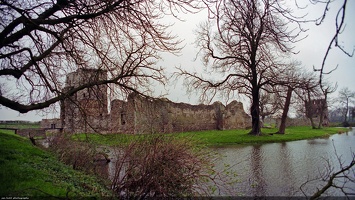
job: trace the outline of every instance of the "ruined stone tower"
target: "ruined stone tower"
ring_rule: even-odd
[[[64,131],[69,132],[101,132],[107,129],[108,108],[107,97],[107,89],[108,89],[106,85],[101,85],[99,86],[95,85],[95,86],[81,90],[69,98],[63,101],[61,107],[61,117],[63,125]],[[107,72],[103,70],[91,69],[80,69],[76,71],[68,74],[66,78],[66,83],[65,90],[69,90],[82,85],[92,82],[100,80],[107,80]]]
[[[309,102],[307,100],[305,103],[306,112],[306,116],[309,118],[314,118],[317,120],[319,120],[319,118],[322,114],[323,116],[323,126],[328,126],[329,122],[329,116],[327,103],[325,99],[314,99]]]

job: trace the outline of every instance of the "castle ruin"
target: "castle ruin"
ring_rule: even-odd
[[[129,133],[133,134],[150,133],[165,133],[182,132],[206,130],[219,130],[245,128],[250,124],[250,118],[244,111],[242,103],[233,101],[225,107],[221,102],[216,102],[211,105],[192,105],[184,103],[176,103],[164,98],[158,99],[145,97],[136,93],[129,94],[126,101],[116,99],[110,102],[110,111],[108,108],[108,85],[100,85],[78,91],[77,93],[61,102],[61,122],[65,132],[78,133],[100,132],[101,133]],[[80,69],[67,75],[65,91],[80,85],[94,81],[107,79],[107,72],[102,70],[90,69]]]
[[[307,118],[314,118],[318,121],[320,120],[320,116],[323,116],[323,120],[322,118],[323,124],[321,125],[326,126],[330,125],[329,124],[328,109],[327,103],[325,99],[312,99],[314,100],[307,101],[305,102],[306,114]]]

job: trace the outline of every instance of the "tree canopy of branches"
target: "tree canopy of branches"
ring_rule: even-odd
[[[242,0],[238,1],[228,0],[206,0],[203,2],[207,5],[209,12],[209,21],[201,25],[198,31],[197,45],[200,47],[200,51],[205,65],[210,67],[213,73],[219,73],[224,77],[220,80],[208,80],[200,75],[183,70],[180,71],[180,75],[186,76],[189,87],[202,90],[203,96],[211,92],[213,96],[218,92],[222,92],[228,94],[235,91],[242,94],[247,94],[251,101],[251,106],[250,113],[252,117],[252,129],[250,134],[255,135],[260,135],[260,108],[259,104],[260,90],[266,88],[265,86],[277,82],[278,76],[286,69],[288,65],[285,61],[285,57],[293,51],[292,43],[299,41],[299,35],[302,30],[297,26],[293,27],[292,29],[288,28],[288,23],[292,21],[296,23],[290,16],[292,15],[291,10],[285,9],[277,0]]]
[[[294,101],[297,105],[297,113],[300,115],[304,114],[303,115],[302,117],[307,117],[310,121],[313,129],[317,128],[316,127],[316,125],[312,115],[309,115],[310,110],[311,110],[308,103],[315,99],[323,98],[322,96],[322,92],[319,84],[319,80],[314,71],[303,71],[301,74],[301,79],[303,84],[298,87],[296,87],[294,91],[296,95]]]
[[[123,91],[135,91],[141,93],[146,93],[150,91],[149,85],[153,82],[165,83],[165,77],[161,68],[155,66],[159,51],[179,52],[178,40],[167,31],[168,25],[160,21],[166,15],[174,15],[178,12],[189,12],[198,7],[193,5],[192,0],[112,0],[108,1],[94,0],[61,0],[53,1],[49,0],[29,1],[21,0],[17,1],[7,0],[0,0],[0,104],[11,109],[24,113],[33,110],[45,108],[83,89],[104,84],[116,84]],[[85,68],[106,70],[109,78],[102,80],[90,81],[67,91],[63,90],[65,76],[70,72]]]

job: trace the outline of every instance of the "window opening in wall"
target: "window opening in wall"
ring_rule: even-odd
[[[72,87],[68,87],[68,90],[71,90],[75,88],[71,86]],[[74,94],[76,95],[78,93],[72,93],[71,95],[70,93],[70,96],[74,96]]]
[[[55,129],[56,128],[56,124],[51,124],[51,129]]]
[[[121,125],[125,125],[126,121],[125,123],[125,114],[123,113],[121,113]]]

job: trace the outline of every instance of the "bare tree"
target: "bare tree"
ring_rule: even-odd
[[[300,64],[295,62],[291,64],[290,68],[286,71],[284,73],[281,77],[277,85],[276,86],[278,89],[278,93],[280,97],[284,99],[283,109],[282,110],[281,121],[278,132],[277,133],[281,134],[285,134],[287,116],[288,116],[289,109],[291,104],[291,100],[292,94],[295,89],[300,88],[306,84],[308,84],[309,80],[308,81],[307,77],[303,76],[305,74],[300,73],[301,69],[296,66]]]
[[[306,72],[302,75],[304,79],[302,87],[295,89],[295,92],[300,103],[298,111],[300,112],[304,112],[306,117],[310,120],[312,128],[316,129],[316,125],[313,119],[312,110],[309,103],[310,102],[321,94],[319,86],[319,82],[314,73],[310,72]]]
[[[319,86],[318,79],[313,78],[314,73],[305,72],[294,64],[292,69],[291,67],[283,76],[283,80],[280,80],[280,86],[286,88],[284,93],[282,89],[280,94],[287,93],[283,96],[281,95],[279,96],[284,97],[285,101],[282,114],[281,121],[278,133],[283,134],[285,133],[286,123],[288,113],[291,102],[291,98],[293,93],[297,90],[298,94],[301,90],[304,95],[306,92],[306,99],[302,105],[304,107],[305,102],[310,102],[316,96],[322,95],[319,90]],[[323,82],[324,86],[320,88],[322,92],[325,96],[325,102],[326,102],[326,98],[329,93],[333,91],[333,87],[327,86]],[[321,106],[322,107],[321,111],[326,111],[326,103]],[[321,112],[321,118],[323,118],[324,112]],[[322,120],[320,120],[319,124],[322,124]],[[313,119],[311,119],[313,125]]]
[[[229,94],[235,92],[242,94],[247,94],[252,102],[250,112],[252,119],[252,129],[250,134],[255,135],[260,135],[260,90],[265,88],[265,86],[276,80],[283,71],[287,65],[284,62],[285,56],[293,50],[291,44],[297,41],[299,35],[302,30],[297,28],[298,32],[288,29],[288,23],[292,20],[288,17],[291,13],[290,10],[281,8],[280,3],[274,0],[243,0],[239,1],[223,0],[218,1],[214,0],[206,0],[204,1],[209,11],[209,21],[203,24],[199,27],[197,44],[200,48],[203,60],[206,66],[210,66],[212,73],[219,73],[224,77],[220,80],[209,80],[197,74],[182,70],[179,74],[186,77],[187,85],[191,88],[200,89],[203,95],[211,94],[214,95],[218,92]]]
[[[348,126],[348,119],[349,107],[351,102],[354,101],[355,97],[355,92],[354,92],[350,90],[346,87],[344,88],[343,88],[339,91],[339,95],[338,98],[340,103],[344,109],[344,123],[343,121],[344,126]]]
[[[176,52],[180,49],[177,45],[179,41],[166,30],[170,27],[160,21],[165,15],[174,15],[179,12],[189,12],[196,8],[192,0],[163,0],[159,1],[139,0],[117,0],[107,1],[95,0],[91,1],[81,0],[64,0],[52,1],[48,0],[32,1],[21,0],[17,1],[0,0],[0,79],[1,83],[0,104],[22,113],[47,107],[68,97],[83,89],[106,84],[116,84],[122,91],[134,91],[145,94],[149,94],[151,81],[164,84],[165,78],[162,68],[155,66],[159,51]],[[109,78],[103,79],[90,80],[78,86],[64,91],[64,79],[67,74],[78,69],[98,69],[107,71]]]
[[[327,84],[324,80],[323,82],[319,82],[321,83],[320,88],[322,92],[322,94],[324,98],[323,104],[321,106],[320,118],[319,120],[318,129],[321,129],[323,125],[327,125],[329,123],[328,108],[328,95],[336,91],[337,87],[337,84],[336,84],[333,86],[328,83]]]
[[[293,93],[294,88],[290,87],[292,86],[287,86],[287,93],[286,91],[285,101],[281,118],[281,121],[278,132],[277,133],[281,134],[285,134],[286,124],[286,122],[290,105],[291,103],[292,91]]]

